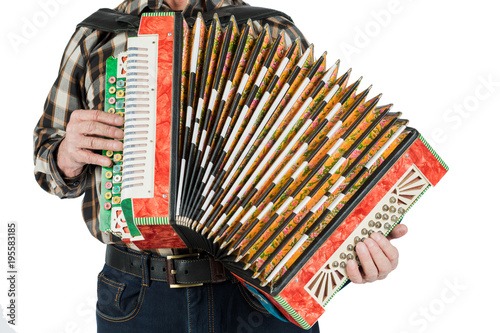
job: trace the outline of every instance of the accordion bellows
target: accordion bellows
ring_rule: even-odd
[[[415,129],[410,128],[399,112],[391,112],[391,105],[378,105],[381,95],[369,98],[370,88],[358,92],[361,79],[349,84],[350,71],[339,75],[339,62],[327,67],[325,54],[315,59],[312,45],[303,50],[299,40],[291,41],[283,32],[273,38],[267,26],[261,27],[250,21],[239,27],[233,17],[224,28],[216,17],[208,24],[199,17],[193,27],[189,27],[180,14],[144,14],[137,37],[129,38],[127,51],[107,61],[106,111],[125,115],[124,152],[103,151],[114,163],[112,168],[102,168],[100,228],[142,248],[186,247],[203,249],[212,255],[265,302],[273,303],[291,321],[306,329],[316,322],[330,300],[348,281],[345,269],[347,259],[357,260],[354,245],[375,232],[389,233],[407,211],[429,187],[435,185],[446,173],[447,167]]]

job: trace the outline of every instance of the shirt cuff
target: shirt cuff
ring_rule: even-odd
[[[52,147],[49,153],[48,158],[50,173],[56,184],[64,195],[74,197],[81,195],[84,191],[88,173],[89,171],[89,165],[85,166],[80,174],[74,177],[67,177],[63,176],[57,165],[57,161],[56,157],[59,146],[62,140],[61,140]]]

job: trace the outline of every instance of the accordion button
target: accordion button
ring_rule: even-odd
[[[122,165],[115,165],[113,168],[113,172],[116,173],[121,172],[122,168]]]
[[[404,214],[405,212],[404,208],[400,207],[398,210],[399,215],[400,214]]]
[[[348,252],[349,251],[353,251],[354,250],[354,246],[351,244],[350,243],[347,247]]]
[[[117,196],[113,197],[113,203],[115,204],[119,204],[121,202],[121,198]]]
[[[375,218],[377,219],[381,219],[382,218],[382,214],[378,213],[376,213]]]
[[[119,90],[121,91],[118,91],[116,95],[117,95],[118,98],[120,98],[124,97],[125,93],[123,90]]]
[[[387,214],[385,214],[382,216],[383,220],[388,220],[389,219],[389,215]]]
[[[115,94],[116,92],[116,87],[113,86],[109,88],[108,92],[111,94]]]
[[[115,108],[109,108],[108,111],[108,113],[113,113],[113,115],[116,111]]]
[[[355,257],[351,254],[348,254],[347,257],[348,260],[353,260],[354,258]]]
[[[123,88],[125,85],[125,81],[123,80],[118,80],[117,85],[118,88]]]
[[[372,219],[371,222],[370,220],[368,224],[369,226],[370,227],[374,227],[375,225],[375,223]]]
[[[355,244],[359,243],[361,241],[360,237],[356,236],[354,239]]]
[[[108,103],[112,105],[115,104],[116,100],[114,97],[110,97],[108,100]]]
[[[394,197],[392,197],[391,196],[390,201],[391,204],[395,204],[397,201],[398,200]]]
[[[106,210],[110,210],[112,206],[111,203],[108,202],[104,204],[104,209]]]
[[[363,235],[367,235],[368,233],[368,231],[365,227],[364,230],[363,228],[361,232],[362,234]]]
[[[121,191],[121,187],[119,186],[114,186],[112,190],[113,194],[119,194]]]
[[[375,225],[376,228],[381,228],[382,226],[381,222],[377,222]]]
[[[388,223],[385,223],[384,226],[385,229],[390,229],[391,227],[392,226]]]
[[[112,189],[113,185],[111,181],[109,181],[105,183],[105,188],[109,190],[110,189]]]
[[[108,179],[111,179],[113,175],[112,171],[108,171],[105,173],[105,177]]]
[[[339,263],[336,261],[333,262],[333,267],[336,268],[339,266]]]
[[[340,255],[340,259],[344,260],[345,258],[346,260],[346,256],[347,257],[345,253],[341,253]]]
[[[391,218],[391,221],[396,222],[398,221],[398,217],[395,215],[394,214]]]
[[[340,265],[341,268],[346,268],[346,263],[345,262],[341,262]]]
[[[389,210],[389,206],[387,205],[385,205],[382,207],[383,211],[388,211]]]
[[[106,152],[106,156],[111,158],[113,156],[114,152],[110,150],[109,150],[107,151]],[[112,177],[107,177],[110,178]]]
[[[113,177],[113,181],[116,183],[120,183],[122,180],[122,176],[120,175],[116,175]]]
[[[395,206],[391,206],[389,211],[391,211],[389,212],[394,214],[396,211],[396,207]]]
[[[122,109],[126,106],[125,105],[123,101],[118,101],[116,104],[116,108],[121,109]]]
[[[114,160],[117,161],[121,161],[122,157],[122,155],[120,154],[115,154],[114,156]]]
[[[110,84],[114,84],[116,81],[116,77],[110,77],[108,81]]]
[[[116,114],[123,117],[124,115],[124,113],[120,111],[119,111],[117,112],[116,113]]]
[[[113,197],[112,196],[111,192],[106,192],[104,196],[105,198],[105,199],[109,200]]]

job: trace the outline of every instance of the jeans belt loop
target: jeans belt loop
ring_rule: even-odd
[[[142,277],[142,285],[148,287],[149,287],[150,280],[149,271],[149,260],[150,254],[143,254],[141,257]]]
[[[215,261],[215,259],[211,256],[210,255],[209,259],[211,274],[213,282],[216,283],[226,281],[227,279],[226,271],[223,265],[219,262]]]

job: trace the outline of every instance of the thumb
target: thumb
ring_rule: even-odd
[[[402,237],[407,234],[408,230],[407,226],[403,224],[399,224],[388,234],[387,238],[388,240],[397,239]]]

